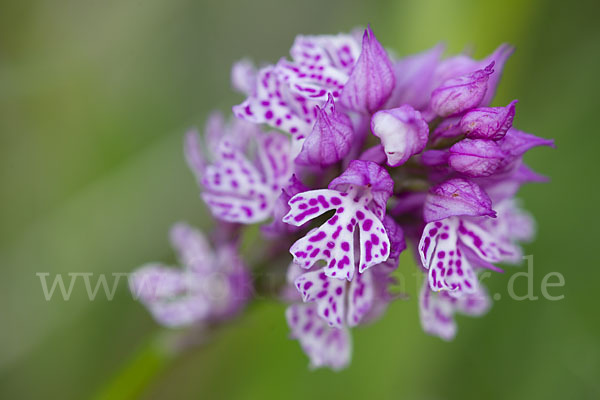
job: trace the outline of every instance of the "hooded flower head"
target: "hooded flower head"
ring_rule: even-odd
[[[420,113],[407,104],[395,109],[379,111],[372,116],[371,123],[371,128],[374,135],[380,138],[387,157],[388,165],[393,166],[398,166],[404,163],[413,155],[422,152],[427,143],[429,131],[428,125]]]

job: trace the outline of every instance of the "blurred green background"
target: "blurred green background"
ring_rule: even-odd
[[[582,2],[506,0],[502,2],[421,0],[391,1],[255,0],[251,1],[135,0],[4,0],[0,2],[0,268],[0,398],[225,398],[244,399],[369,398],[443,399],[450,398],[523,399],[600,399],[600,322],[596,289],[600,277],[599,222],[594,208],[598,205],[598,124],[600,52],[599,6],[596,1]],[[370,23],[381,42],[402,56],[426,49],[443,39],[452,53],[470,45],[481,58],[505,40],[518,48],[508,63],[494,104],[503,105],[518,97],[517,127],[556,140],[558,149],[535,149],[526,159],[533,168],[553,178],[550,184],[525,187],[520,194],[538,221],[539,235],[525,252],[534,255],[534,291],[539,296],[543,275],[556,270],[565,275],[565,288],[551,288],[551,294],[565,294],[562,301],[513,301],[505,294],[510,273],[489,278],[490,292],[504,295],[483,319],[458,318],[459,336],[451,344],[423,334],[419,325],[414,284],[406,286],[413,299],[394,303],[382,321],[355,330],[353,364],[344,372],[310,371],[297,342],[289,340],[281,303],[262,301],[204,345],[175,358],[160,351],[163,333],[121,283],[113,300],[88,301],[83,285],[76,285],[71,300],[45,301],[36,273],[127,272],[150,260],[174,260],[166,238],[170,223],[183,219],[208,229],[211,223],[182,157],[182,135],[187,126],[202,125],[210,109],[227,110],[242,99],[229,89],[229,66],[242,56],[271,63],[286,54],[296,34],[335,33]],[[415,269],[409,256],[404,258],[399,269],[408,276]],[[525,282],[518,283],[517,294],[526,292]]]

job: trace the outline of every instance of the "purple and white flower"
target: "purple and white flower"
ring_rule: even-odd
[[[207,149],[213,156],[212,162],[205,161],[200,148],[198,134],[192,130],[186,136],[185,151],[188,164],[197,177],[203,190],[202,197],[214,216],[225,221],[249,224],[266,220],[271,216],[275,201],[279,196],[283,187],[287,185],[292,174],[292,160],[290,156],[291,143],[286,136],[275,132],[265,133],[255,129],[247,130],[247,122],[237,120],[228,132],[224,126],[218,139],[207,129],[206,139]],[[251,143],[255,148],[254,154],[248,154]]]
[[[442,59],[442,44],[419,54],[398,59],[384,49],[369,26],[361,33],[296,37],[288,57],[257,69],[246,59],[233,65],[230,84],[246,98],[233,108],[234,119],[228,124],[220,113],[209,117],[203,139],[193,130],[185,136],[185,157],[201,188],[201,197],[219,224],[212,236],[215,246],[214,251],[201,233],[186,225],[175,225],[170,236],[183,266],[179,270],[159,264],[147,264],[131,280],[131,289],[159,322],[170,327],[214,323],[231,317],[249,300],[250,278],[242,260],[251,264],[258,275],[255,288],[261,296],[279,292],[289,304],[285,315],[293,338],[298,340],[313,367],[345,368],[352,356],[351,327],[368,323],[382,315],[391,301],[399,297],[391,291],[401,251],[406,248],[405,236],[412,242],[426,276],[419,298],[421,325],[426,332],[449,341],[456,335],[455,313],[478,316],[490,309],[491,301],[477,279],[483,269],[501,271],[495,264],[519,264],[523,258],[520,243],[532,239],[535,229],[533,218],[520,208],[514,197],[523,183],[547,181],[524,164],[523,155],[535,146],[554,146],[554,142],[521,131],[513,126],[516,100],[503,107],[490,106],[505,65],[514,48],[504,44],[480,61],[463,54]],[[286,284],[272,288],[262,278],[289,264]],[[266,236],[265,248],[240,257],[235,244],[242,239],[251,247]],[[244,233],[245,225],[259,223],[264,237]]]
[[[297,194],[289,201],[290,211],[282,220],[287,223],[299,226],[331,210],[336,211],[323,225],[310,231],[307,235],[294,243],[290,249],[295,261],[304,268],[309,268],[320,259],[326,262],[325,274],[330,277],[352,280],[355,271],[354,260],[354,233],[358,224],[360,230],[359,241],[360,251],[359,272],[384,261],[389,257],[390,243],[382,222],[385,212],[385,204],[392,191],[393,183],[386,170],[373,162],[356,160],[351,162],[347,170],[329,184],[329,189],[320,189]]]
[[[143,266],[135,272],[130,279],[130,287],[132,292],[148,309],[156,320],[163,325],[174,327],[205,323],[217,320],[229,318],[239,311],[248,300],[251,290],[250,276],[244,264],[238,255],[235,246],[231,244],[222,245],[213,251],[204,235],[199,231],[183,223],[177,223],[170,231],[171,243],[176,250],[182,266],[179,270],[159,263],[152,263]]]

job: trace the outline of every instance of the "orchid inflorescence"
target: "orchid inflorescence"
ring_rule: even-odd
[[[232,86],[247,98],[233,109],[234,116],[229,122],[217,112],[208,119],[203,139],[193,130],[185,135],[185,157],[200,186],[204,203],[219,222],[210,241],[198,230],[179,222],[170,234],[184,269],[173,269],[157,263],[140,268],[130,285],[158,322],[171,327],[218,324],[233,317],[254,297],[264,291],[257,277],[267,272],[288,270],[274,294],[289,303],[285,315],[293,338],[297,339],[314,367],[344,368],[351,359],[350,328],[378,319],[390,302],[402,296],[392,290],[400,254],[410,243],[414,248],[419,269],[425,276],[419,297],[421,325],[427,333],[449,341],[456,335],[455,312],[478,317],[489,309],[491,302],[477,275],[482,270],[499,271],[495,263],[519,264],[523,257],[518,242],[531,240],[534,232],[533,219],[519,207],[514,197],[522,183],[546,181],[523,163],[523,154],[535,146],[553,146],[553,142],[512,128],[517,100],[503,107],[489,107],[512,47],[503,44],[482,61],[463,54],[442,59],[443,45],[399,60],[387,53],[368,26],[361,38],[360,33],[297,37],[290,51],[291,58],[257,69],[246,59],[233,65]],[[244,227],[259,223],[264,240],[263,260],[250,268],[248,261],[257,258],[240,254],[240,243]]]

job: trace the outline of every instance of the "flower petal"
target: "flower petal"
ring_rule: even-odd
[[[386,108],[394,108],[406,104],[410,105],[418,110],[423,110],[428,106],[433,84],[434,73],[445,47],[443,44],[439,44],[431,49],[421,53],[403,58],[397,61],[393,64],[393,68],[396,82],[394,89],[386,105]]]
[[[307,99],[290,91],[287,85],[278,75],[273,66],[263,68],[259,71],[255,91],[241,104],[233,107],[233,112],[239,118],[254,123],[265,123],[271,126],[282,130],[296,136],[306,136],[310,131],[315,119],[315,107],[318,103]]]
[[[318,108],[317,119],[312,131],[305,140],[302,149],[295,162],[301,165],[314,165],[325,167],[333,164],[343,159],[349,152],[354,136],[354,132],[351,120],[348,116],[342,113],[336,112],[332,95],[329,95],[328,101],[322,108]]]
[[[176,250],[179,256],[181,263],[192,271],[201,272],[207,272],[212,271],[217,267],[212,250],[204,234],[198,230],[193,228],[185,223],[177,223],[170,229],[170,238],[172,245]]]
[[[231,72],[231,82],[234,89],[248,96],[251,96],[256,86],[257,72],[252,62],[249,60],[244,59],[233,64]]]
[[[275,202],[273,208],[273,221],[269,224],[261,226],[261,230],[268,238],[276,238],[283,234],[288,234],[298,231],[298,227],[283,222],[282,219],[290,210],[289,201],[293,196],[299,193],[307,191],[308,189],[294,174],[283,188],[280,195]]]
[[[294,283],[297,289],[302,294],[303,302],[317,302],[317,314],[326,321],[330,326],[340,328],[344,325],[345,321],[346,293],[346,281],[328,277],[322,269],[305,273],[296,279]]]
[[[202,197],[215,217],[229,222],[252,223],[261,221],[269,217],[275,200],[280,189],[275,182],[268,182],[266,178],[245,156],[239,149],[234,146],[230,140],[223,140],[216,157],[218,161],[214,164],[206,167],[202,183],[204,190]],[[274,176],[278,173],[271,170],[270,175]]]
[[[169,327],[186,326],[198,322],[208,317],[210,310],[210,302],[204,295],[190,290],[189,281],[194,277],[189,273],[155,264],[150,264],[140,268],[130,278],[130,288],[133,294],[143,302],[158,323]]]
[[[364,316],[368,314],[374,304],[375,290],[372,271],[370,270],[363,273],[357,274],[354,279],[350,282],[348,290],[348,312],[347,321],[348,325],[352,327],[357,325],[362,322]]]
[[[458,232],[461,243],[467,246],[479,257],[485,261],[490,262],[500,262],[506,259],[512,259],[518,252],[510,241],[503,241],[501,237],[494,235],[489,231],[483,229],[475,223],[464,220],[460,220],[458,228]]]
[[[298,36],[295,41],[290,52],[293,59],[292,63],[282,58],[277,65],[277,69],[289,85],[290,89],[304,97],[325,102],[330,94],[337,100],[360,53],[360,45],[353,36],[340,34],[336,36]]]
[[[391,62],[385,50],[377,40],[370,27],[365,30],[363,37],[361,54],[353,69],[351,74],[342,91],[340,101],[348,109],[361,113],[372,113],[382,106],[386,102],[390,96],[394,87],[395,81]]]
[[[425,227],[419,245],[419,251],[423,267],[428,270],[428,279],[430,288],[435,291],[445,290],[450,291],[453,296],[458,297],[464,293],[472,293],[476,291],[478,284],[477,278],[470,264],[458,246],[457,231],[459,220],[454,217],[440,221],[428,223]]]
[[[453,315],[457,312],[472,316],[480,316],[486,313],[491,306],[491,302],[484,288],[480,285],[477,291],[471,294],[466,294],[458,298],[453,297],[445,292],[432,292],[425,279],[422,286],[419,297],[420,315],[420,319],[423,330],[430,335],[437,336],[444,340],[449,341],[455,337],[457,328]]]
[[[444,117],[458,114],[464,111],[477,106],[481,103],[485,95],[487,88],[487,82],[489,77],[493,72],[493,62],[484,69],[478,70],[469,74],[446,80],[436,89],[432,92],[430,104],[431,108],[438,115]]]
[[[389,239],[383,224],[378,218],[368,218],[369,216],[365,209],[365,220],[359,220],[360,230],[360,253],[359,272],[362,273],[368,268],[383,262],[388,259],[390,252],[390,244]],[[362,215],[357,212],[358,216]]]
[[[291,336],[299,341],[302,348],[309,358],[311,368],[328,367],[337,370],[344,368],[350,363],[352,349],[350,333],[346,328],[340,329],[330,327],[321,319],[317,315],[315,305],[311,304],[295,304],[288,307],[286,311],[286,319],[291,331]]]
[[[496,108],[485,107],[473,109],[467,112],[460,121],[460,128],[469,138],[476,139],[484,139],[499,140],[505,136],[507,131],[512,127],[515,111],[515,105],[519,100],[515,100],[505,107],[494,107]]]
[[[498,145],[494,141],[486,139],[465,139],[453,145],[449,150],[448,164],[455,170],[469,177],[477,177],[488,176],[494,173],[505,159],[506,155]]]
[[[328,276],[340,279],[352,280],[355,268],[354,263],[354,231],[358,224],[360,228],[360,247],[361,251],[359,271],[363,271],[370,267],[386,260],[389,256],[390,246],[387,234],[378,216],[371,211],[368,206],[374,200],[368,188],[350,186],[347,192],[340,192],[329,189],[316,190],[298,194],[289,201],[290,211],[283,219],[284,222],[299,226],[324,213],[335,208],[337,212],[318,228],[311,231],[305,236],[294,243],[290,249],[295,261],[305,268],[309,268],[319,260],[324,260],[327,264],[325,271]]]
[[[404,105],[398,108],[376,112],[371,119],[371,128],[374,135],[380,138],[387,156],[388,165],[393,166],[397,166],[405,163],[412,155],[420,153],[425,147],[427,143],[429,132],[429,128],[427,123],[422,117],[420,112],[416,110],[409,105]]]
[[[424,217],[426,222],[430,222],[444,219],[451,216],[469,215],[470,216],[495,216],[495,212],[491,208],[492,204],[488,195],[476,184],[471,181],[459,178],[455,178],[444,182],[432,188],[429,192],[426,198],[424,208]]]

